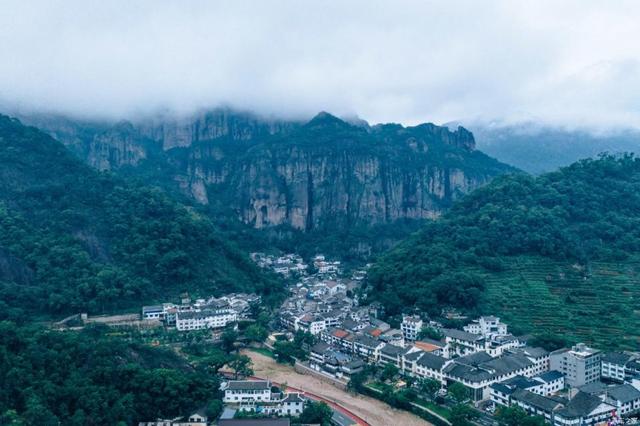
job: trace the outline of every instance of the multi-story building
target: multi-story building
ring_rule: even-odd
[[[284,393],[277,390],[273,391],[272,386],[270,381],[245,381],[230,381],[222,384],[221,388],[224,392],[223,401],[235,407],[240,411],[249,412],[257,412],[269,415],[273,414],[282,415],[292,415],[296,416],[303,412],[304,405],[304,401],[299,393]]]
[[[411,315],[405,315],[401,324],[401,330],[403,334],[405,340],[410,341],[414,341],[418,339],[418,336],[422,329],[423,325],[423,321],[419,316]]]
[[[493,358],[485,352],[478,352],[463,357],[457,358],[443,368],[443,376],[447,383],[456,382],[461,383],[469,389],[473,400],[478,401],[490,398],[491,394],[490,386],[497,382],[501,382],[519,375],[531,378],[537,370],[536,365],[530,358],[522,354],[506,354],[500,357]]]
[[[200,311],[178,312],[176,314],[176,329],[180,331],[186,331],[213,328],[220,328],[224,327],[228,324],[237,321],[237,315],[234,311],[230,310],[223,312],[218,312],[206,310]]]
[[[570,349],[565,348],[555,351],[550,354],[550,369],[558,371],[565,375],[565,381],[568,386],[577,387],[600,380],[601,370],[601,365],[600,361],[601,355],[601,351],[587,347],[583,342],[574,346]]]
[[[474,334],[464,331],[456,329],[444,329],[443,332],[445,336],[445,341],[446,345],[444,349],[444,353],[447,358],[451,358],[455,356],[466,356],[477,352],[484,351],[485,345],[485,338],[479,334]]]
[[[228,403],[234,403],[238,404],[242,402],[251,401],[268,401],[272,400],[271,382],[266,380],[258,381],[253,381],[243,380],[241,381],[230,381],[222,384],[222,389],[224,392],[223,402]]]
[[[493,316],[483,316],[462,328],[468,333],[477,334],[487,337],[494,335],[507,335],[507,324],[500,322],[500,318]]]
[[[602,355],[601,360],[601,375],[603,379],[619,382],[631,381],[635,378],[640,378],[640,357],[636,354],[617,352],[609,352]]]

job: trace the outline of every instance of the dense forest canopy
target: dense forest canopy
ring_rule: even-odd
[[[0,115],[0,316],[21,320],[24,311],[57,314],[86,310],[95,313],[167,298],[189,290],[217,294],[235,291],[260,292],[269,298],[281,291],[277,281],[266,275],[251,262],[246,254],[233,245],[209,219],[195,211],[175,202],[159,189],[128,182],[107,173],[100,173],[81,163],[58,142],[34,128],[23,126],[16,120]]]
[[[442,306],[452,306],[473,313],[490,309],[502,309],[487,295],[492,288],[487,282],[516,270],[513,263],[521,262],[518,271],[526,282],[528,273],[544,264],[571,266],[590,287],[579,291],[597,291],[601,284],[597,270],[589,271],[593,265],[627,265],[629,270],[618,273],[610,291],[624,295],[623,303],[616,307],[614,315],[630,315],[631,320],[637,321],[637,303],[632,294],[638,287],[634,258],[640,253],[640,159],[630,155],[616,157],[604,156],[595,160],[584,160],[555,172],[536,177],[520,174],[498,177],[490,184],[473,192],[454,205],[451,210],[440,219],[427,224],[424,228],[384,256],[372,267],[369,276],[369,297],[383,302],[390,315],[414,305],[434,315]],[[582,294],[571,294],[571,287],[565,284],[563,289],[551,289],[549,297],[567,294],[565,303]],[[588,313],[598,305],[606,306],[606,300],[598,300],[581,307]],[[557,265],[542,279],[552,287]],[[569,272],[559,272],[560,280],[567,280]],[[506,282],[492,284],[508,289]]]
[[[80,332],[63,333],[30,327],[18,327],[13,323],[0,321],[0,424],[16,425],[73,425],[77,426],[131,424],[160,417],[171,418],[200,409],[209,401],[219,397],[219,382],[216,376],[194,368],[170,350],[154,348],[109,337],[105,327],[91,327]]]

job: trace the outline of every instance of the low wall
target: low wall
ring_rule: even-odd
[[[343,381],[336,378],[331,377],[327,375],[312,369],[297,361],[294,366],[295,371],[302,374],[309,375],[317,378],[322,381],[326,382],[343,390],[346,390],[347,386],[347,383]]]

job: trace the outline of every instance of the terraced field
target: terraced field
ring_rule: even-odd
[[[609,345],[627,349],[640,349],[640,259],[618,263],[592,263],[586,267],[553,261],[542,257],[513,257],[506,270],[498,273],[484,273],[488,286],[483,306],[485,311],[499,313],[505,321],[524,331],[550,331],[563,334],[572,341],[583,341],[600,346]]]

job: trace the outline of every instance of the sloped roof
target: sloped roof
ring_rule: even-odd
[[[607,352],[602,356],[601,361],[615,364],[622,365],[626,364],[632,357],[630,354],[619,352]]]
[[[288,393],[284,399],[283,402],[288,403],[300,403],[304,401],[303,398],[301,398],[299,393]]]
[[[412,352],[408,353],[405,353],[403,356],[405,360],[411,361],[415,361],[421,357],[425,352],[420,350]]]
[[[271,385],[270,381],[253,381],[245,380],[243,381],[229,381],[226,389],[233,390],[265,390],[270,389]]]
[[[539,395],[524,389],[518,389],[511,394],[511,398],[522,402],[539,409],[545,412],[551,412],[557,408],[563,405],[557,400]]]
[[[609,397],[613,398],[614,400],[619,401],[623,404],[640,399],[640,391],[633,386],[629,384],[621,384],[607,389],[607,393]]]
[[[475,342],[483,339],[483,336],[476,334],[469,333],[461,330],[455,329],[443,329],[443,333],[445,336],[464,341]]]
[[[330,349],[330,346],[327,344],[323,342],[317,342],[311,349],[311,351],[317,353],[322,354]]]
[[[577,418],[586,416],[602,404],[605,404],[599,397],[591,395],[587,393],[579,391],[566,405],[564,408],[560,409],[557,413],[563,417],[568,418]],[[614,406],[611,406],[611,410],[613,410]]]
[[[382,355],[383,354],[390,357],[396,357],[403,354],[405,351],[404,349],[394,345],[388,344],[386,344],[380,351]]]
[[[424,353],[423,356],[418,359],[417,364],[425,367],[430,369],[440,371],[446,362],[446,359],[442,357],[429,353]]]
[[[557,380],[565,376],[564,375],[564,374],[556,370],[551,370],[538,375],[536,378],[541,380],[547,383]]]

